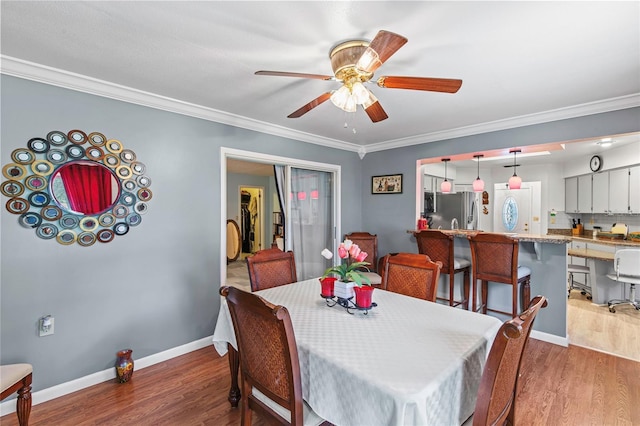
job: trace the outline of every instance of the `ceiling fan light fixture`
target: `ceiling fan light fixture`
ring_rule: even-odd
[[[364,104],[369,98],[369,93],[368,91],[361,82],[355,82],[352,86],[351,90],[352,94],[355,99],[356,104]]]
[[[346,86],[342,86],[336,91],[331,95],[330,99],[335,106],[344,110],[346,106],[348,99],[351,95],[349,90]]]
[[[368,46],[362,55],[358,60],[356,64],[356,68],[363,71],[378,68],[382,63],[380,60],[378,53],[369,47]]]
[[[350,95],[347,99],[344,107],[343,110],[347,112],[355,112],[357,104],[354,96]]]

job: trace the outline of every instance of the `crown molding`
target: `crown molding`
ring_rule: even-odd
[[[393,140],[372,144],[366,146],[367,152],[373,152],[450,139],[515,128],[596,114],[631,108],[640,106],[640,93],[562,108],[533,114],[526,115],[469,126],[448,130]]]
[[[81,92],[179,114],[281,137],[348,151],[358,152],[361,146],[356,144],[302,132],[218,110],[143,91],[133,88],[54,68],[8,56],[0,55],[0,73]]]
[[[272,135],[333,148],[355,152],[362,158],[368,153],[503,130],[618,110],[640,106],[640,93],[527,115],[437,132],[396,139],[364,146],[302,132],[218,110],[189,103],[82,75],[3,55],[0,55],[0,73],[94,95],[220,123]]]

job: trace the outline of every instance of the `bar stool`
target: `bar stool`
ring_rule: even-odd
[[[415,234],[419,253],[427,255],[433,261],[440,261],[442,264],[441,274],[446,274],[449,278],[449,298],[440,300],[448,300],[450,306],[456,306],[463,305],[465,309],[469,310],[469,300],[470,280],[471,262],[467,259],[454,257],[454,236],[444,233],[439,230],[421,230]],[[454,298],[454,290],[455,274],[463,272],[463,279],[462,300],[457,302]]]
[[[590,268],[587,266],[575,264],[569,264],[567,268],[569,276],[568,279],[569,284],[568,291],[568,298],[570,298],[571,290],[576,289],[581,290],[581,295],[587,295],[587,299],[590,300],[592,299],[591,286],[586,284],[590,273]],[[574,274],[577,273],[584,274],[585,277],[584,284],[574,282]]]
[[[489,311],[510,315],[514,318],[518,315],[518,293],[520,293],[520,310],[524,311],[530,298],[530,281],[531,271],[529,267],[518,266],[518,256],[519,244],[517,240],[501,234],[486,233],[468,234],[471,249],[473,276],[473,288],[472,309],[476,311],[482,309],[483,314]],[[487,308],[488,288],[488,281],[512,285],[512,313]],[[476,309],[477,285],[478,280],[482,281],[481,297],[482,305]]]

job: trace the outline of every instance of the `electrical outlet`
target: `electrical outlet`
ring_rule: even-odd
[[[39,319],[39,336],[41,337],[51,335],[55,334],[54,333],[54,317],[50,315],[45,316]]]

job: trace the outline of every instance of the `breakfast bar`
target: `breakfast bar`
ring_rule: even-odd
[[[542,293],[550,301],[549,305],[545,310],[545,314],[537,317],[534,330],[555,336],[560,343],[567,338],[566,305],[567,261],[567,246],[571,241],[571,237],[563,235],[546,235],[509,233],[508,236],[519,241],[519,252],[518,261],[519,265],[528,267],[531,271],[530,290],[531,297]],[[503,284],[489,282],[488,306],[492,309],[503,311],[510,311],[511,299],[511,288]],[[470,247],[467,235],[481,231],[456,229],[440,231],[455,236],[454,241],[455,257],[471,259]],[[448,282],[444,283],[445,278],[440,277],[439,296],[446,296],[445,292],[448,288]],[[456,294],[462,284],[457,277],[456,284]],[[419,231],[413,230],[406,231],[413,235]]]

